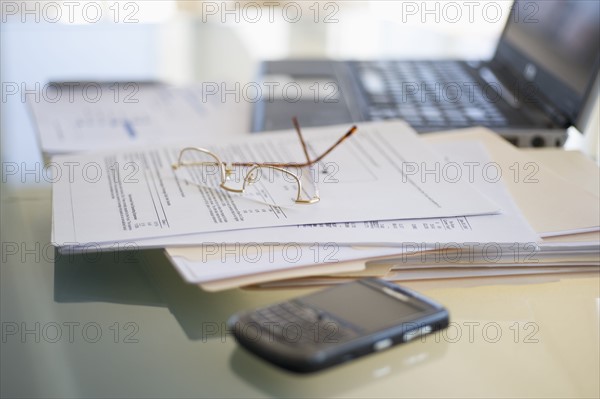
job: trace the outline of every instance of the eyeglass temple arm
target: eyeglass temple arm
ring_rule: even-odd
[[[307,147],[301,132],[300,127],[298,120],[296,116],[292,117],[292,122],[298,135],[304,153],[307,161],[309,163],[311,162],[310,157],[308,153]]]
[[[356,125],[355,125],[350,128],[350,130],[328,149],[323,153],[315,159],[309,162],[306,166],[311,166],[316,163],[317,163],[331,152],[340,144],[349,137],[357,131],[358,129]]]
[[[248,163],[242,162],[232,163],[229,165],[236,166],[251,166],[258,165],[263,166],[286,167],[306,167],[311,166],[317,163],[331,152],[340,144],[358,130],[357,126],[355,125],[350,128],[350,130],[328,149],[322,154],[313,160],[310,160],[301,132],[297,129],[304,150],[307,157],[307,162],[303,163]]]

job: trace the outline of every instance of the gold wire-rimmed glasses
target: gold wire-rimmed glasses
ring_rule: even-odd
[[[255,183],[264,172],[264,170],[279,172],[288,178],[287,181],[295,183],[295,198],[291,199],[298,204],[313,204],[320,201],[318,189],[315,183],[315,189],[313,194],[309,196],[304,195],[301,179],[298,175],[287,169],[290,168],[312,168],[315,164],[319,162],[345,140],[357,131],[357,127],[353,126],[339,139],[330,147],[320,155],[313,159],[309,156],[308,149],[304,140],[297,118],[293,117],[292,121],[300,141],[306,160],[306,162],[300,163],[288,163],[266,162],[262,163],[254,162],[237,162],[229,163],[223,162],[219,156],[209,150],[199,147],[187,147],[181,150],[179,154],[177,163],[172,165],[172,169],[176,170],[182,167],[198,166],[215,168],[219,179],[219,186],[226,191],[237,193],[244,193],[247,187]],[[226,183],[236,167],[247,167],[249,168],[242,178],[242,188],[231,187]],[[191,161],[184,161],[185,156],[191,153],[198,155]],[[204,158],[204,160],[198,161],[199,157]]]

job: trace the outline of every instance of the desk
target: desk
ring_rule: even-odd
[[[599,397],[600,357],[599,353],[600,281],[597,274],[464,280],[406,284],[443,303],[451,311],[452,326],[445,332],[312,376],[299,376],[280,371],[241,350],[222,326],[231,313],[304,294],[310,290],[253,291],[240,289],[212,295],[182,282],[161,251],[72,256],[57,256],[49,244],[51,224],[51,191],[49,183],[32,181],[31,174],[25,183],[3,185],[1,210],[2,264],[0,271],[0,314],[3,329],[0,356],[1,397],[429,397]],[[39,162],[35,141],[24,110],[2,103],[3,162]]]
[[[452,326],[445,332],[312,376],[298,376],[279,370],[250,355],[238,347],[222,325],[231,313],[306,293],[307,290],[254,291],[236,290],[216,294],[206,293],[182,281],[160,251],[95,255],[57,257],[47,243],[50,232],[50,189],[45,187],[5,198],[2,204],[2,242],[19,244],[18,254],[5,254],[0,272],[2,332],[2,397],[112,397],[418,397],[597,397],[599,393],[599,336],[600,286],[598,274],[463,280],[441,283],[411,283],[407,285],[445,304],[451,312]]]

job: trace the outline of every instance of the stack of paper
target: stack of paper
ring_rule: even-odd
[[[81,174],[75,173],[71,179],[59,179],[53,187],[54,241],[60,245],[85,246],[92,242],[101,245],[161,238],[167,242],[172,236],[267,227],[338,222],[342,223],[413,218],[468,216],[498,213],[501,208],[481,194],[467,180],[455,181],[418,180],[408,175],[407,169],[413,165],[437,165],[440,161],[437,155],[403,122],[362,125],[361,131],[333,153],[322,166],[327,172],[317,174],[322,202],[309,206],[278,207],[268,204],[263,198],[242,196],[203,185],[194,174],[184,170],[180,173],[172,168],[181,149],[190,145],[189,141],[174,145],[107,151],[54,157],[56,165],[84,165]],[[244,162],[301,162],[303,155],[294,132],[265,134],[232,143],[212,142],[204,145],[225,159],[237,159]],[[340,127],[330,127],[325,129],[307,129],[304,135],[316,153],[321,153],[346,131]],[[231,236],[234,242],[239,242],[237,234]],[[204,241],[213,242],[210,235]],[[273,238],[282,237],[279,231]],[[265,242],[279,241],[268,238]]]
[[[478,128],[457,132],[426,136],[425,140],[432,143],[453,143],[466,144],[468,140],[483,143],[495,162],[509,174],[502,177],[519,208],[525,210],[524,214],[543,239],[539,243],[537,252],[531,247],[502,253],[493,245],[488,245],[489,251],[485,256],[472,252],[456,250],[414,253],[382,260],[365,262],[365,270],[353,273],[343,273],[327,278],[275,282],[264,286],[279,286],[325,284],[339,283],[360,276],[377,276],[396,281],[402,281],[493,276],[596,271],[600,265],[599,194],[600,175],[597,166],[579,153],[559,150],[519,150],[511,146],[486,129]],[[528,169],[526,175],[517,174],[518,168]]]
[[[56,178],[53,187],[53,241],[60,251],[109,251],[137,248],[164,248],[184,279],[211,291],[269,282],[273,286],[337,283],[361,276],[379,276],[398,281],[514,274],[570,272],[596,270],[600,264],[598,168],[575,155],[562,152],[525,152],[514,148],[492,132],[482,129],[418,136],[404,121],[360,124],[357,132],[318,164],[314,176],[322,201],[312,205],[282,205],[269,202],[271,185],[257,182],[258,190],[242,195],[206,185],[192,169],[173,170],[181,149],[190,146],[208,148],[227,162],[304,162],[304,154],[294,131],[241,136],[229,134],[234,128],[217,122],[226,112],[206,109],[212,106],[197,101],[201,93],[192,89],[155,87],[142,92],[144,107],[82,104],[33,105],[45,152],[66,154],[53,157],[54,169],[69,171],[68,178]],[[312,156],[320,154],[348,130],[349,126],[306,129],[303,133]],[[224,134],[195,134],[202,128]],[[99,140],[101,134],[109,135],[112,140]],[[94,148],[101,151],[76,153]]]

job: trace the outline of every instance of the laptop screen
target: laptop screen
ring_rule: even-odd
[[[576,119],[588,92],[597,74],[600,48],[600,3],[596,0],[557,0],[537,1],[517,0],[514,5],[496,54],[495,59],[526,81],[534,83],[533,90],[539,93],[562,111],[573,123]]]

